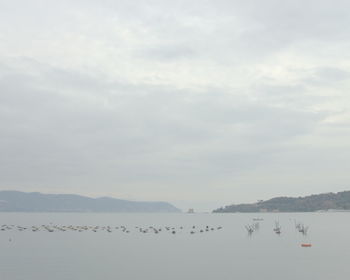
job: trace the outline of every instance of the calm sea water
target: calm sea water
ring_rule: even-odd
[[[22,231],[16,229],[0,231],[0,280],[35,280],[48,279],[52,280],[79,279],[91,280],[100,279],[144,279],[148,280],[209,279],[267,279],[271,280],[292,279],[348,279],[350,272],[350,213],[305,213],[265,214],[87,214],[45,214],[0,213],[0,224],[27,226],[55,225],[64,226],[111,226],[112,233],[105,230],[91,231],[60,231],[48,232],[44,230],[33,232],[29,229]],[[248,236],[244,226],[253,223],[252,218],[263,218],[259,230]],[[308,235],[304,236],[295,229],[295,220],[310,226]],[[152,232],[140,233],[138,227],[149,227],[164,228],[157,235]],[[281,236],[273,233],[274,221],[279,221],[282,228]],[[130,234],[114,228],[125,225]],[[176,235],[166,230],[166,226],[176,228]],[[312,243],[312,248],[302,248],[300,243]],[[215,229],[198,233],[207,226]]]

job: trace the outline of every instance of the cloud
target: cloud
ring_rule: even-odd
[[[300,194],[296,184],[307,186],[303,168],[314,174],[326,167],[319,162],[341,158],[340,146],[346,150],[348,141],[349,79],[348,37],[344,27],[348,22],[346,0],[331,4],[326,1],[217,1],[132,1],[73,1],[47,2],[36,0],[29,4],[19,0],[1,4],[0,17],[0,119],[1,180],[0,186],[56,192],[74,192],[93,195],[110,194],[122,197],[180,201],[187,207],[193,201],[210,201],[212,208],[218,199],[226,202],[234,196],[243,200],[250,199],[252,193],[274,195],[278,186],[281,194]],[[314,189],[330,180],[324,171],[309,184]],[[331,176],[338,184],[345,184],[347,176],[333,167]],[[293,174],[293,183],[282,183],[277,171],[284,175]],[[324,158],[315,156],[324,152]]]
[[[172,60],[177,60],[185,58],[190,58],[195,56],[195,52],[189,48],[188,47],[174,46],[157,46],[156,48],[152,48],[144,50],[142,54],[142,55],[145,59],[158,60],[163,60],[167,61]]]
[[[44,68],[43,72],[35,78],[26,75],[10,73],[3,76],[0,86],[4,94],[2,100],[4,126],[8,129],[3,138],[9,137],[5,162],[16,154],[21,144],[34,147],[28,150],[27,163],[33,156],[33,150],[42,156],[42,167],[49,167],[47,160],[55,165],[64,165],[66,160],[73,157],[81,160],[82,166],[99,160],[101,165],[108,161],[117,162],[121,157],[124,162],[135,162],[139,167],[131,172],[142,172],[148,168],[150,156],[156,160],[181,161],[197,161],[196,165],[206,164],[208,169],[212,168],[210,159],[213,154],[223,154],[238,153],[245,146],[244,150],[255,149],[256,143],[263,146],[267,143],[272,146],[288,140],[292,137],[307,133],[320,118],[315,114],[275,108],[271,106],[233,97],[230,93],[218,90],[200,94],[187,91],[182,91],[153,86],[128,86],[99,81],[68,71]],[[14,139],[21,139],[18,146],[11,144]],[[34,64],[30,74],[39,71]],[[92,158],[86,162],[86,154],[91,154]],[[25,157],[27,153],[25,148],[20,157]],[[37,175],[41,175],[41,168],[37,168]],[[156,161],[153,167],[160,163]]]

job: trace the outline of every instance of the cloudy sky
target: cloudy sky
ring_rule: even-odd
[[[60,0],[0,0],[0,189],[62,193],[74,193],[96,197],[105,195],[134,200],[162,200],[171,202],[183,209],[190,207],[207,211],[230,203],[249,202],[281,195],[295,196],[350,189],[350,30],[350,1],[302,0],[176,0],[130,0]]]

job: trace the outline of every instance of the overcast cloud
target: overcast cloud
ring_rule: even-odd
[[[201,210],[209,210],[230,203],[249,202],[281,195],[295,196],[349,189],[350,143],[350,31],[350,1],[302,0],[256,0],[130,1],[108,0],[96,1],[0,0],[0,188],[53,193],[74,193],[91,196],[109,196],[138,200],[164,200],[184,209],[191,207]]]

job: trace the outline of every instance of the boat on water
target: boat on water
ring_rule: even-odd
[[[275,226],[273,230],[276,234],[281,234],[281,227],[278,221],[276,221],[275,224]]]
[[[246,225],[245,227],[249,235],[253,233],[254,231],[254,226],[252,225]]]
[[[301,247],[312,247],[312,244],[308,243],[303,243],[302,242]]]
[[[304,235],[308,235],[307,234],[309,227],[304,225],[305,224],[299,223],[301,222],[297,223],[295,220],[295,226],[296,230],[297,230]]]

